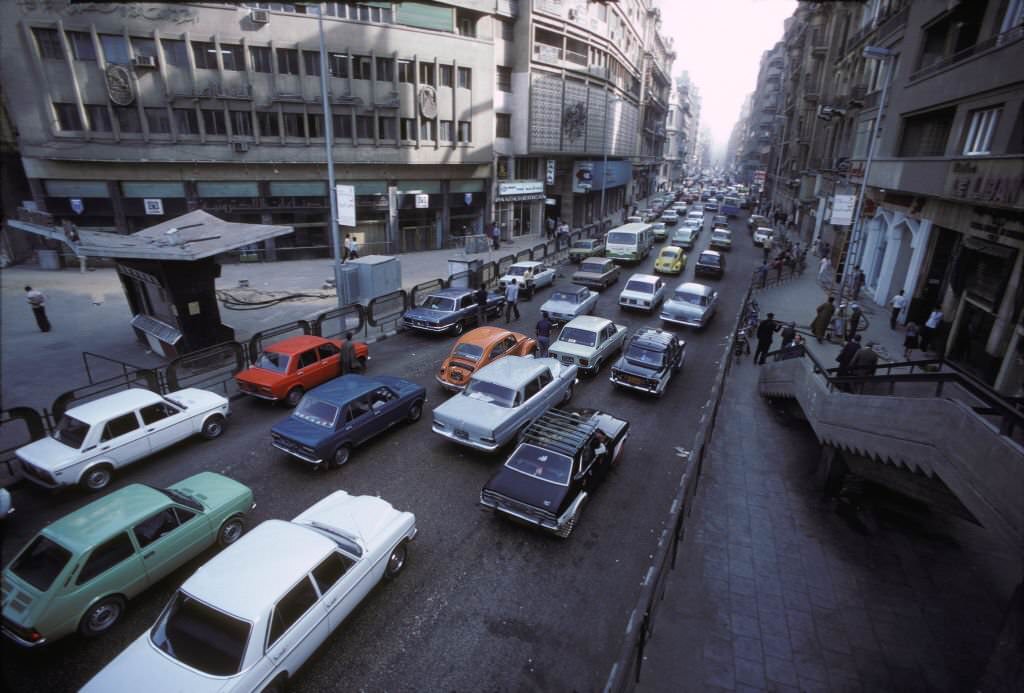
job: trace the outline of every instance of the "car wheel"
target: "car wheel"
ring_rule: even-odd
[[[331,458],[328,464],[328,468],[338,468],[344,465],[349,461],[351,453],[351,445],[345,444],[338,447]]]
[[[295,387],[288,392],[284,401],[287,407],[296,407],[305,392],[302,387]]]
[[[452,330],[452,334],[456,336],[460,336],[463,334],[465,327],[463,321],[459,321],[454,324]]]
[[[403,541],[394,548],[388,559],[384,574],[384,578],[389,580],[395,578],[401,572],[405,565],[407,556],[407,552],[406,541]]]
[[[562,401],[563,404],[568,403],[571,399],[573,395],[573,389],[574,389],[572,384],[570,384],[566,391]]]
[[[88,491],[95,492],[104,489],[111,481],[113,469],[110,465],[102,464],[89,469],[83,476],[80,482],[81,486]]]
[[[109,630],[120,620],[125,608],[125,600],[118,596],[109,596],[95,603],[86,611],[81,620],[78,629],[81,635],[85,637],[95,637],[101,635]]]
[[[207,439],[211,440],[220,437],[224,431],[225,425],[224,417],[218,415],[210,417],[204,422],[201,433]]]
[[[217,535],[217,543],[222,548],[229,546],[237,541],[242,535],[244,531],[244,521],[240,516],[235,516],[228,519],[221,525]]]
[[[408,421],[413,423],[417,421],[421,418],[423,401],[415,401],[410,407],[407,415]]]

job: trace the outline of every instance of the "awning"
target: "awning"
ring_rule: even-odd
[[[131,326],[145,333],[154,337],[164,343],[174,345],[182,338],[181,332],[176,328],[152,317],[144,314],[138,314],[130,322]]]

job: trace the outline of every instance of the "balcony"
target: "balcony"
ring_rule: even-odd
[[[1024,210],[1024,191],[1018,186],[1000,184],[1008,180],[1020,180],[1024,173],[1024,157],[1017,156],[1001,157],[978,157],[951,159],[939,157],[929,158],[876,159],[872,165],[868,182],[871,186],[919,195],[955,200],[970,204],[980,204],[1001,207],[1018,211]],[[858,168],[858,162],[854,162],[853,168]]]
[[[891,10],[877,18],[857,32],[849,36],[844,46],[844,52],[849,53],[855,50],[861,44],[867,42],[868,37],[874,35],[876,43],[881,41],[905,26],[909,12],[910,2],[900,10]]]
[[[1024,37],[1024,25],[1020,25],[1007,31],[975,44],[963,50],[935,61],[919,69],[911,74],[908,81],[912,82],[929,77],[940,72],[953,65],[992,50],[1014,43]]]

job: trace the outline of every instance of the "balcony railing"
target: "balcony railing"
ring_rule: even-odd
[[[910,75],[909,81],[913,82],[936,74],[951,66],[992,49],[1004,46],[1024,38],[1024,25],[1020,25],[1014,28],[973,45],[921,68]]]
[[[885,14],[881,15],[859,31],[849,36],[844,46],[844,52],[848,53],[854,49],[877,29],[877,35],[879,39],[886,37],[906,24],[909,11],[909,3],[900,10],[891,10]]]

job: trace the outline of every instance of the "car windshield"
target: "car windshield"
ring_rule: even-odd
[[[596,333],[592,331],[575,327],[566,327],[561,330],[558,337],[558,341],[590,347],[595,346],[597,339]]]
[[[551,301],[560,301],[570,303],[578,303],[579,295],[575,293],[571,293],[560,291],[554,291],[551,296]]]
[[[592,249],[594,241],[590,240],[580,240],[573,242],[572,248],[588,249]]]
[[[498,406],[508,408],[515,406],[516,390],[500,385],[476,379],[472,379],[467,387],[463,390],[462,394],[473,399]]]
[[[455,302],[453,298],[444,297],[431,295],[426,298],[420,307],[435,310],[447,312],[453,312],[455,308]]]
[[[658,229],[663,229],[665,228],[665,224],[661,222],[657,222],[653,224],[653,228],[657,230]]]
[[[729,240],[731,237],[731,233],[723,231],[719,231],[712,234],[712,240]]]
[[[548,482],[564,486],[568,485],[572,469],[572,459],[567,456],[545,450],[530,444],[523,444],[517,449],[506,463],[505,467],[527,475]]]
[[[278,373],[283,373],[287,372],[290,357],[289,355],[276,352],[264,351],[259,356],[254,367]]]
[[[607,237],[607,242],[610,244],[617,244],[634,245],[636,242],[636,237],[634,234],[626,232],[610,232]]]
[[[151,630],[150,636],[152,643],[162,651],[183,664],[213,676],[231,676],[240,670],[251,627],[249,623],[208,606],[179,590]]]
[[[692,233],[689,229],[685,229],[674,234],[674,240],[680,240],[687,241],[692,238]]]
[[[468,343],[458,343],[454,348],[452,354],[453,357],[460,357],[475,362],[482,356],[483,352],[482,347]]]
[[[513,276],[524,276],[526,272],[532,270],[532,267],[526,266],[521,266],[513,265],[506,274]]]
[[[674,294],[673,298],[677,301],[699,306],[706,304],[706,299],[704,296],[683,290],[677,290]]]
[[[660,253],[663,258],[668,259],[673,259],[677,258],[680,252],[678,249],[672,248],[665,248]]]
[[[79,449],[87,436],[89,429],[89,425],[71,416],[65,414],[62,418],[53,432],[52,436],[55,440],[75,449]]]
[[[699,264],[719,266],[720,262],[720,256],[705,253],[700,256]]]
[[[664,352],[650,349],[637,344],[630,345],[625,354],[625,358],[631,363],[647,367],[653,367],[657,368],[662,366],[664,359]]]
[[[654,294],[654,284],[647,282],[635,280],[630,280],[626,285],[625,290],[639,293],[650,294]]]
[[[604,273],[604,263],[582,263],[580,270],[581,272]]]
[[[339,410],[336,405],[316,399],[307,395],[303,397],[294,412],[294,416],[317,425],[329,428],[333,428],[338,416]]]
[[[25,548],[9,566],[10,572],[42,592],[46,592],[71,558],[71,552],[43,535],[37,535],[35,539]]]

